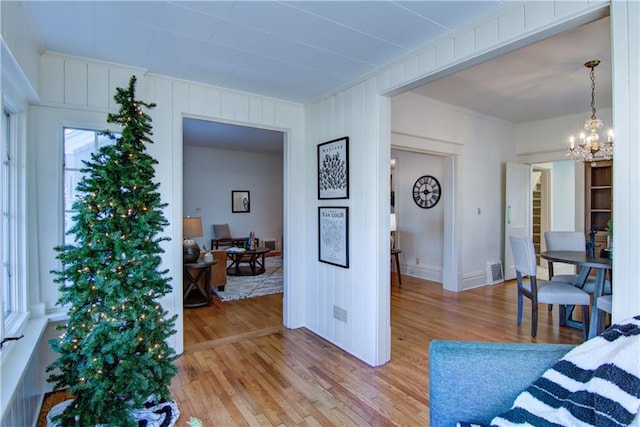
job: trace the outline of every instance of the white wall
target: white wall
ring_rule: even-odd
[[[551,119],[524,123],[517,126],[515,138],[517,154],[521,160],[545,159],[536,162],[560,160],[567,160],[566,151],[569,147],[569,137],[572,133],[576,138],[583,129],[585,120],[592,114],[586,111],[583,113],[559,117]],[[605,123],[606,129],[612,127],[611,109],[605,108],[597,111],[597,116]]]
[[[442,282],[444,246],[444,209],[446,199],[451,196],[451,189],[446,186],[443,178],[445,169],[448,165],[446,157],[393,149],[390,156],[397,159],[394,175],[396,191],[395,197],[397,221],[396,248],[402,250],[400,257],[402,274]],[[439,181],[442,189],[442,195],[440,201],[432,208],[424,209],[417,206],[413,199],[413,186],[416,180],[423,175],[431,175]]]
[[[304,235],[309,251],[306,255],[307,274],[305,278],[307,296],[305,308],[308,328],[370,364],[379,365],[390,359],[390,293],[389,289],[390,271],[389,178],[390,174],[389,115],[389,100],[378,96],[375,79],[370,79],[306,107],[306,143],[311,154],[304,160],[309,186],[301,195],[306,203],[307,228]],[[343,136],[349,136],[349,174],[350,196],[347,200],[317,200],[316,145]],[[349,269],[317,262],[318,234],[317,206],[345,206],[349,208]],[[333,316],[334,305],[347,310],[347,322],[338,321]]]
[[[183,210],[185,215],[202,217],[204,237],[193,239],[201,246],[206,245],[207,249],[211,249],[210,242],[213,237],[213,224],[229,224],[232,235],[237,237],[248,236],[250,231],[254,231],[259,239],[272,238],[279,242],[283,233],[283,162],[281,153],[277,154],[223,150],[185,145],[183,152],[184,199]],[[250,213],[232,213],[231,204],[231,190],[246,190],[250,192]]]
[[[0,13],[2,37],[2,61],[3,65],[2,88],[5,97],[9,91],[13,102],[20,102],[25,101],[36,102],[39,89],[39,66],[41,41],[38,34],[35,30],[35,25],[30,15],[25,9],[21,2],[13,1],[1,1],[0,6]],[[6,64],[10,64],[11,72],[6,74]]]
[[[183,113],[287,131],[284,164],[284,203],[285,245],[291,249],[285,273],[291,283],[307,285],[291,287],[285,282],[285,324],[291,326],[309,325],[311,329],[371,364],[382,364],[390,357],[389,308],[388,184],[389,168],[389,101],[378,94],[391,94],[473,60],[486,59],[499,50],[506,51],[601,15],[605,2],[575,2],[553,1],[518,3],[459,32],[447,36],[394,62],[376,74],[339,90],[303,109],[300,105],[158,76],[144,76],[139,93],[145,100],[159,103],[153,114],[156,145],[149,150],[167,167],[158,172],[163,200],[169,202],[168,219],[177,225],[182,215],[182,170],[181,124]],[[626,53],[638,50],[638,2],[615,2],[612,11],[614,82],[614,115],[617,135],[614,201],[614,216],[618,230],[630,231],[616,240],[617,253],[613,272],[621,282],[614,303],[614,313],[635,314],[640,303],[640,291],[631,285],[637,272],[631,267],[640,264],[640,249],[635,243],[640,235],[636,189],[629,184],[639,182],[640,150],[629,142],[638,133],[638,61]],[[485,123],[466,129],[468,139],[490,143],[457,147],[457,122],[442,123],[454,131],[443,138],[452,143],[454,193],[466,196],[456,204],[454,245],[464,248],[457,270],[469,284],[478,282],[485,267],[477,254],[499,233],[502,213],[489,216],[488,212],[500,209],[503,199],[495,200],[501,169],[501,156],[511,157],[508,147],[501,146],[494,129]],[[352,199],[335,204],[350,206],[351,224],[352,268],[343,271],[317,262],[317,216],[315,150],[317,144],[346,134],[352,138]],[[57,108],[72,121],[86,112],[106,113],[114,87],[130,70],[102,63],[45,55],[42,59],[40,94],[47,106]],[[55,234],[49,227],[62,222],[56,207],[40,205],[28,213],[37,219],[37,237]],[[173,240],[164,260],[175,278],[181,269],[181,232],[177,226],[166,230]],[[341,305],[349,311],[349,323],[343,324],[332,319],[332,305]],[[181,314],[180,292],[173,293],[169,311]],[[53,177],[41,191],[60,192]],[[44,292],[50,284],[43,282],[32,284]],[[444,262],[457,255],[446,248]],[[488,249],[499,254],[501,242]],[[48,256],[45,248],[31,254]],[[31,172],[37,176],[45,173],[35,167]],[[29,148],[40,156],[36,142]],[[3,38],[8,18],[3,14]],[[488,159],[488,164],[478,165],[477,159]],[[21,66],[31,71],[28,58]],[[174,347],[181,349],[180,333]],[[479,206],[483,214],[473,216]],[[45,281],[48,270],[40,270]],[[31,127],[41,126],[36,119]],[[355,249],[365,247],[366,254]]]
[[[52,247],[62,242],[62,127],[66,125],[87,126],[100,129],[106,127],[106,114],[114,108],[112,98],[116,87],[126,87],[131,73],[138,76],[137,96],[148,102],[155,102],[158,106],[148,112],[153,120],[153,143],[148,148],[148,153],[158,160],[156,175],[162,200],[168,204],[165,214],[170,224],[164,231],[172,240],[166,243],[163,265],[174,279],[174,291],[161,301],[170,314],[178,314],[177,333],[171,340],[171,344],[179,354],[183,349],[182,320],[182,236],[183,198],[183,161],[182,122],[184,115],[285,131],[284,176],[280,179],[284,188],[280,195],[299,192],[305,187],[305,177],[300,161],[291,161],[306,154],[302,146],[303,131],[301,107],[297,104],[146,74],[140,69],[53,54],[45,54],[42,58],[41,107],[34,107],[31,120],[38,125],[33,127],[33,136],[29,142],[31,151],[35,156],[35,167],[33,173],[37,181],[37,204],[31,212],[37,221],[39,247],[34,247],[32,254],[40,273],[40,283],[32,298],[39,298],[50,309],[54,308],[58,293],[48,271],[59,267]],[[292,303],[304,293],[301,287],[289,289],[288,282],[300,276],[304,270],[302,257],[305,252],[297,247],[300,243],[296,241],[290,244],[291,254],[285,265],[285,281],[284,322],[286,326],[297,327],[304,323],[303,312],[297,308],[302,302]],[[299,227],[304,227],[305,219],[300,214],[303,200],[284,197],[284,235],[300,234]]]
[[[572,160],[566,160],[553,162],[552,167],[553,184],[552,191],[552,220],[551,229],[558,231],[584,231],[584,203],[577,203],[576,200],[580,201],[584,201],[584,186],[580,189],[576,188],[576,173],[580,172],[584,173],[584,166]],[[576,222],[577,214],[578,210],[581,214],[581,220]],[[581,197],[576,198],[577,194]]]
[[[428,152],[456,156],[456,166],[454,172],[455,186],[443,187],[444,197],[454,197],[454,215],[456,219],[454,226],[454,236],[449,236],[443,231],[435,235],[442,235],[444,240],[453,239],[454,252],[460,257],[456,272],[458,284],[444,286],[451,290],[462,290],[486,284],[486,262],[502,258],[503,240],[504,162],[515,159],[515,128],[510,123],[407,92],[392,99],[392,117],[393,147],[416,152]],[[444,176],[449,167],[440,164]],[[408,259],[407,263],[412,267],[416,259]],[[443,248],[445,243],[439,245],[436,239],[436,246]],[[443,263],[447,261],[448,253],[443,259]],[[426,232],[422,237],[429,240]]]

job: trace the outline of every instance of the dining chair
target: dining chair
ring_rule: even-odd
[[[601,334],[605,330],[606,313],[612,314],[612,295],[610,294],[608,295],[604,295],[597,298],[597,324],[596,328],[597,334]]]
[[[545,242],[547,251],[577,251],[582,252],[586,251],[586,242],[584,234],[580,232],[562,231],[548,231],[544,233]],[[548,261],[549,280],[553,281],[566,282],[571,283],[585,291],[592,294],[595,290],[596,278],[588,275],[583,287],[578,281],[579,274],[563,274],[555,275],[553,261]],[[606,280],[605,284],[604,293],[611,293],[611,286],[610,281]]]
[[[538,280],[536,276],[537,267],[535,250],[532,239],[528,237],[522,238],[511,236],[509,237],[516,273],[518,293],[517,324],[521,324],[523,308],[523,296],[531,299],[531,337],[537,336],[538,308],[539,303],[561,305],[560,316],[564,318],[566,305],[580,305],[581,309],[583,333],[585,340],[588,336],[590,295],[572,284],[558,281]],[[529,280],[525,281],[526,276]]]

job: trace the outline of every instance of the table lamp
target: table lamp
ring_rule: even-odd
[[[183,217],[183,255],[184,263],[193,263],[198,261],[200,253],[200,249],[198,243],[193,240],[193,238],[203,236],[202,222],[200,217]]]
[[[396,218],[396,214],[391,212],[390,216],[390,220],[391,240],[391,249],[395,249],[395,234],[397,229]]]

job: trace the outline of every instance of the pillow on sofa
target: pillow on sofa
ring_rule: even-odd
[[[640,425],[640,315],[624,322],[613,325],[600,335],[575,348],[568,353],[517,397],[511,409],[491,421],[491,427],[534,425],[539,426],[619,426]],[[477,425],[472,423],[459,423],[459,427],[472,427]]]
[[[587,341],[569,352],[522,393],[516,399],[510,410],[492,420],[491,426],[511,426],[526,423],[534,425],[585,425],[594,426],[631,425],[640,413],[640,315],[624,322],[613,325],[599,336]]]

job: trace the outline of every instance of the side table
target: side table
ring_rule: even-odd
[[[399,259],[399,254],[403,252],[402,251],[398,249],[391,249],[391,256],[395,258],[395,263],[398,280],[399,286],[400,288],[402,283],[401,280],[401,275]]]
[[[211,306],[211,291],[210,287],[211,281],[211,266],[217,263],[216,259],[212,262],[205,262],[185,263],[183,266],[183,276],[184,280],[183,285],[183,305],[188,308],[204,306]],[[187,302],[189,295],[195,292],[196,297],[194,302]],[[195,277],[191,272],[195,272]],[[203,281],[202,286],[199,282]]]

